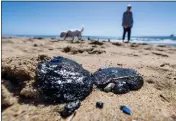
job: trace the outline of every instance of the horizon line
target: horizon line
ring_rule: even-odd
[[[2,34],[2,36],[60,36],[57,34]],[[157,36],[164,37],[168,37],[172,35],[176,35],[175,34],[172,34],[168,35],[135,35],[131,37],[159,37]],[[103,37],[121,37],[121,36],[107,35],[108,36],[102,35],[83,35],[83,37],[87,36],[85,37],[90,36]]]

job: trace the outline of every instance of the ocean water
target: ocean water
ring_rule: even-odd
[[[132,35],[131,40],[130,42],[139,43],[145,43],[157,45],[165,45],[176,46],[176,36],[173,37],[169,36],[133,36]],[[116,37],[104,36],[83,36],[82,38],[86,40],[87,38],[88,40],[88,37],[92,40],[107,41],[110,39],[111,42],[122,42],[122,41],[121,37]],[[57,35],[17,35],[13,36],[10,37],[28,37],[32,38],[35,37],[50,38],[55,38],[62,39]]]
[[[168,36],[132,36],[130,42],[139,43],[144,43],[158,45],[167,45],[176,46],[176,36],[172,37]],[[120,37],[105,37],[91,36],[93,37],[89,36],[90,39],[93,39],[103,41],[108,41],[109,38],[111,42],[122,42],[122,38]],[[127,41],[126,39],[125,41]],[[87,39],[87,36],[86,37]]]

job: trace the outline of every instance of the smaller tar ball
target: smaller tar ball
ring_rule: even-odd
[[[99,109],[103,108],[104,103],[102,102],[96,102],[96,108],[101,108]]]

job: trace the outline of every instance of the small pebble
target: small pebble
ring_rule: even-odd
[[[114,88],[115,84],[113,83],[109,83],[104,89],[105,92],[109,92]]]
[[[101,109],[102,108],[103,108],[104,103],[102,102],[96,102],[96,107]]]
[[[36,47],[39,45],[35,44],[32,46]]]

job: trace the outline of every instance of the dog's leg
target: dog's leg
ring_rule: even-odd
[[[65,41],[66,37],[66,35],[64,38]]]
[[[66,40],[67,36],[68,38],[67,33],[64,37],[64,40]]]
[[[68,33],[66,33],[64,37],[64,39],[65,41],[68,36]]]
[[[80,40],[80,38],[81,37],[77,36],[78,40]]]
[[[82,40],[82,36],[80,36],[80,40]]]
[[[82,37],[81,33],[78,34],[79,40],[83,39],[80,37]]]

